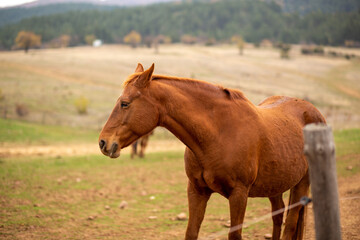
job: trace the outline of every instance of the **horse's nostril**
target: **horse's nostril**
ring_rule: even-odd
[[[100,148],[100,149],[104,150],[106,147],[106,141],[104,140],[100,140],[99,144]]]
[[[110,158],[114,153],[115,155],[115,151],[116,152],[118,148],[118,144],[117,143],[113,143],[110,150]]]

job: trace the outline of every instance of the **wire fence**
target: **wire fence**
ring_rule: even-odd
[[[232,227],[228,230],[223,230],[216,233],[210,234],[211,235],[204,237],[198,239],[200,240],[213,240],[218,238],[229,233],[234,232],[243,228],[245,228],[265,220],[269,218],[285,212],[293,208],[300,206],[300,205],[305,206],[312,202],[312,199],[305,196],[301,198],[301,200],[286,207],[277,210],[254,219],[251,221],[242,223],[242,224],[235,226]],[[355,196],[351,197],[346,197],[338,199],[341,201],[348,200],[360,199],[360,196]]]

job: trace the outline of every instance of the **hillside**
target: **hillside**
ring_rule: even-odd
[[[72,126],[89,129],[100,129],[105,122],[122,90],[122,83],[134,70],[138,62],[143,63],[146,68],[155,62],[155,74],[160,74],[195,78],[232,88],[240,89],[253,103],[258,104],[267,97],[274,95],[284,95],[308,99],[317,106],[326,117],[329,124],[335,128],[360,127],[360,86],[358,82],[360,75],[360,63],[357,59],[349,61],[344,58],[332,58],[321,56],[308,56],[300,54],[300,49],[294,45],[291,51],[289,60],[280,59],[278,50],[270,48],[254,48],[250,45],[246,46],[243,57],[239,55],[236,46],[226,45],[209,47],[201,46],[188,46],[180,44],[160,45],[158,54],[154,53],[154,49],[146,48],[133,49],[129,46],[119,45],[109,45],[98,48],[86,47],[80,47],[61,49],[54,49],[32,50],[27,54],[22,51],[0,52],[0,88],[2,92],[3,99],[0,103],[0,112],[1,116],[46,124]],[[83,96],[88,99],[88,113],[84,115],[78,115],[76,108],[75,101]],[[30,113],[26,116],[20,118],[15,112],[17,104],[24,104]],[[326,48],[325,51],[346,52],[360,55],[360,51],[341,48]]]
[[[301,14],[307,14],[307,13],[320,11],[321,12],[337,12],[342,11],[349,12],[358,10],[360,6],[360,0],[344,0],[340,1],[336,0],[304,0],[300,1],[296,0],[262,0],[269,3],[274,2],[281,6],[285,12],[297,12]],[[99,5],[124,6],[148,5],[150,4],[168,2],[209,2],[212,0],[105,0],[101,1],[97,0],[37,0],[32,2],[23,4],[18,6],[27,8],[31,8],[41,6],[54,4],[71,3],[87,3]]]
[[[105,1],[93,0],[38,0],[13,7],[0,8],[0,27],[10,23],[14,23],[27,18],[35,16],[40,16],[49,15],[71,11],[86,10],[96,9],[97,10],[106,10],[118,7],[124,7],[156,4],[160,3],[173,2],[177,4],[181,2],[191,2],[195,3],[204,2],[211,2],[211,0],[109,0]],[[285,0],[262,0],[268,3],[272,3],[274,2],[282,8],[283,12],[294,13],[299,13],[300,15],[304,15],[313,12],[331,13],[338,12],[352,12],[357,11],[360,7],[360,0],[345,0],[341,1],[333,0],[317,0],[307,1]]]
[[[285,12],[296,12],[302,15],[313,12],[322,12],[326,13],[343,12],[348,12],[359,11],[360,7],[360,0],[317,0],[281,0],[279,5],[282,5]]]
[[[106,6],[98,5],[83,3],[65,3],[63,4],[57,4],[47,5],[29,8],[20,7],[10,8],[6,8],[0,9],[0,27],[12,23],[19,22],[20,20],[29,18],[37,16],[41,16],[57,14],[71,11],[80,12],[78,11],[97,10],[101,10],[99,11],[114,9],[116,6]]]
[[[0,48],[10,49],[13,45],[17,33],[22,30],[32,31],[42,36],[43,42],[47,42],[64,34],[71,35],[73,45],[84,45],[86,35],[93,34],[107,43],[121,43],[126,34],[133,30],[137,31],[144,37],[162,34],[168,36],[175,42],[179,42],[184,34],[195,36],[205,40],[227,41],[235,34],[242,35],[246,41],[257,43],[264,39],[292,43],[304,42],[329,45],[343,45],[346,40],[360,41],[360,14],[353,12],[324,13],[318,12],[301,17],[297,14],[283,13],[281,7],[274,3],[267,3],[259,1],[239,0],[239,1],[225,0],[211,3],[207,2],[175,4],[171,3],[139,7],[116,9],[104,12],[95,10],[80,12],[73,11],[55,15],[29,18],[18,23],[4,26],[0,30]]]
[[[175,0],[109,0],[105,1],[93,0],[38,0],[36,1],[27,3],[11,7],[1,8],[0,6],[0,27],[9,24],[19,22],[20,20],[29,18],[37,16],[43,16],[50,15],[72,11],[80,11],[93,10],[104,11],[116,8],[122,7],[126,7],[142,5],[148,5],[156,3],[160,3],[173,1]]]
[[[33,0],[23,3],[18,3],[16,0],[15,2],[10,4],[8,3],[4,3],[0,4],[0,9],[3,8],[7,8],[7,9],[16,7],[23,8],[35,8],[41,6],[53,5],[64,4],[90,4],[106,6],[126,6],[147,5],[157,3],[167,2],[174,1],[179,1],[177,0]]]
[[[20,7],[27,7],[27,8],[31,7],[35,7],[54,4],[71,3],[87,3],[99,5],[120,6],[127,6],[146,5],[156,3],[175,1],[178,1],[176,0],[102,0],[104,1],[98,0],[38,0],[36,1],[20,5],[22,6]]]

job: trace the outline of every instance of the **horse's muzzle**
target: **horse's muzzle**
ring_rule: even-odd
[[[104,140],[100,140],[99,142],[99,146],[103,154],[110,157],[111,158],[115,158],[119,157],[120,154],[116,152],[118,151],[119,145],[115,142],[112,144],[109,150],[107,150],[107,142]]]

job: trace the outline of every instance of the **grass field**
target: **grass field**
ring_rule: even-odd
[[[96,142],[98,137],[98,131],[72,128],[61,126],[42,125],[20,121],[5,119],[0,119],[0,143],[10,143],[24,145],[32,145],[62,143],[91,142]]]
[[[186,190],[187,180],[183,165],[183,152],[160,152],[148,154],[144,159],[131,160],[128,154],[123,155],[118,159],[113,160],[100,155],[41,157],[32,156],[17,158],[0,158],[0,180],[1,178],[0,197],[1,208],[0,213],[0,238],[7,239],[182,239],[186,226],[186,221],[178,221],[173,219],[181,212],[187,213],[187,205]],[[346,178],[359,174],[360,170],[360,133],[359,129],[335,131],[337,151],[339,179]],[[206,215],[201,232],[203,236],[219,231],[225,234],[219,239],[224,239],[227,230],[223,225],[227,223],[229,216],[228,204],[226,200],[215,193],[209,202]],[[250,221],[269,212],[270,206],[268,199],[249,199],[246,216],[246,221]],[[244,230],[245,239],[263,239],[263,234],[271,232],[271,220],[267,219]],[[128,201],[128,208],[120,209],[119,206],[122,201]],[[354,167],[350,171],[345,169],[350,165]],[[36,139],[38,135],[31,135]]]
[[[127,151],[118,159],[110,159],[100,154],[97,144],[98,134],[121,91],[121,83],[135,68],[138,61],[147,67],[155,61],[155,73],[196,78],[242,90],[249,99],[256,103],[271,95],[285,95],[309,99],[320,109],[334,129],[340,197],[359,196],[360,189],[360,62],[356,60],[301,55],[298,46],[293,46],[290,60],[281,60],[276,49],[246,48],[243,56],[239,56],[235,46],[198,46],[168,45],[160,47],[160,54],[155,54],[153,49],[131,49],[125,46],[104,46],[100,48],[83,47],[62,49],[31,50],[28,55],[21,52],[0,52],[0,197],[0,239],[183,239],[187,222],[175,220],[178,213],[187,212],[187,199],[186,194],[187,178],[184,170],[183,153],[184,146],[164,129],[158,129],[150,139],[148,153],[144,159],[130,159]],[[215,193],[209,202],[205,219],[201,229],[201,237],[216,232],[225,233],[217,239],[226,239],[226,224],[229,219],[228,201]],[[343,239],[356,239],[360,234],[358,227],[360,223],[359,201],[353,202],[341,202]],[[270,211],[269,199],[249,199],[246,215],[246,222],[252,221]],[[244,228],[244,239],[263,239],[264,233],[271,233],[271,219]],[[73,102],[83,96],[89,100],[88,114],[79,116]],[[29,111],[28,116],[20,117],[15,114],[15,104],[25,104]],[[314,239],[313,223],[310,216],[305,239]],[[330,49],[340,52],[351,51],[360,56],[360,51],[335,48]],[[119,208],[121,201],[126,201],[129,206],[123,210]],[[73,150],[84,147],[84,149],[76,154]],[[50,147],[54,154],[42,149]],[[64,152],[70,149],[70,155]]]
[[[332,58],[320,56],[305,56],[300,54],[299,46],[293,46],[288,60],[280,59],[278,50],[269,48],[254,48],[249,46],[245,49],[243,57],[239,55],[235,46],[225,45],[209,47],[202,46],[168,45],[160,46],[160,54],[155,54],[153,49],[144,48],[132,49],[127,46],[111,45],[98,48],[86,47],[55,49],[31,50],[27,55],[23,51],[5,52],[0,52],[0,87],[3,98],[0,102],[0,116],[7,109],[7,117],[12,119],[17,118],[14,108],[16,104],[25,104],[29,110],[29,115],[23,118],[27,121],[57,125],[73,126],[85,128],[100,129],[121,92],[121,85],[128,75],[133,72],[138,62],[143,63],[145,67],[149,67],[151,63],[155,63],[155,74],[161,74],[196,78],[233,88],[241,89],[247,97],[256,104],[268,97],[274,95],[285,95],[307,99],[314,103],[323,113],[334,128],[360,127],[360,61],[356,59],[350,61],[343,58]],[[79,97],[85,97],[89,100],[88,115],[78,115],[74,103]],[[331,47],[332,51],[343,52],[348,50],[360,56],[360,51],[356,49],[351,50]]]

